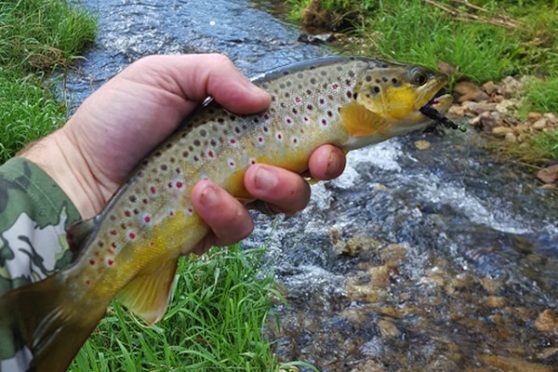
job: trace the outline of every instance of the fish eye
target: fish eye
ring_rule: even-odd
[[[415,67],[410,72],[410,82],[414,85],[421,86],[425,84],[428,81],[429,77],[428,72],[421,68]]]

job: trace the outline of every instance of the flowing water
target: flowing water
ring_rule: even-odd
[[[323,371],[424,370],[483,370],[552,371],[558,364],[558,222],[558,200],[552,191],[541,189],[526,168],[496,160],[484,147],[476,133],[451,132],[442,137],[431,134],[418,134],[385,142],[350,154],[347,170],[338,180],[314,185],[311,205],[299,215],[278,220],[258,215],[256,232],[244,243],[248,246],[268,245],[268,270],[274,270],[288,302],[274,307],[282,328],[269,324],[265,333],[275,343],[274,350],[281,360],[306,360]],[[246,75],[254,75],[277,66],[333,53],[325,49],[297,43],[298,31],[265,12],[271,2],[227,1],[84,0],[80,3],[99,17],[98,40],[66,82],[66,95],[73,111],[90,92],[131,62],[147,54],[209,52],[225,52]],[[432,144],[428,150],[418,150],[414,143],[421,138]]]

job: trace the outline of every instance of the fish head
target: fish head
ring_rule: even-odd
[[[435,72],[420,66],[387,63],[375,64],[371,63],[361,71],[354,89],[352,102],[341,108],[341,116],[350,138],[344,147],[353,148],[360,147],[367,144],[376,143],[391,137],[404,134],[419,129],[424,129],[432,122],[431,118],[426,116],[421,112],[421,108],[428,107],[437,111],[442,115],[447,112],[452,102],[452,95],[443,93],[443,88],[448,80],[447,76]]]

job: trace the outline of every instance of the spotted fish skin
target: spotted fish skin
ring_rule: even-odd
[[[200,179],[210,179],[244,202],[250,198],[243,185],[244,173],[251,164],[260,163],[278,166],[297,172],[306,170],[310,154],[320,145],[328,143],[348,150],[374,143],[427,126],[431,121],[420,113],[419,109],[427,104],[440,111],[446,112],[451,101],[449,96],[435,97],[446,81],[444,77],[416,66],[407,66],[364,58],[335,57],[311,61],[272,72],[252,81],[272,95],[272,103],[265,112],[254,115],[235,115],[213,102],[204,105],[137,167],[128,180],[113,197],[101,214],[90,222],[90,229],[81,240],[81,255],[71,267],[35,284],[13,291],[0,298],[0,325],[19,326],[22,330],[22,337],[33,354],[33,369],[53,371],[65,369],[104,314],[111,300],[116,297],[133,312],[151,323],[161,319],[167,306],[178,257],[189,252],[208,232],[208,227],[194,211],[190,195],[192,188]]]
[[[370,61],[342,59],[324,60],[320,63],[301,67],[299,71],[283,70],[253,81],[272,95],[272,102],[268,110],[260,114],[244,116],[231,113],[215,103],[208,104],[193,115],[186,126],[175,133],[141,164],[135,173],[112,201],[103,214],[98,233],[88,247],[84,256],[74,268],[70,282],[74,284],[77,293],[84,293],[83,287],[92,287],[108,300],[114,296],[114,288],[123,287],[130,279],[130,272],[138,272],[154,262],[165,261],[188,252],[209,230],[194,211],[190,196],[193,187],[200,179],[209,179],[223,187],[234,196],[243,199],[251,198],[243,188],[243,174],[251,164],[260,163],[272,164],[297,172],[305,171],[310,153],[322,143],[343,144],[349,135],[340,122],[340,109],[352,101],[358,72],[369,67]],[[330,61],[342,61],[332,69]],[[92,296],[87,296],[84,300],[99,301]]]

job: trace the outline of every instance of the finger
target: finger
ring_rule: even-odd
[[[330,145],[323,145],[316,149],[311,155],[309,161],[309,170],[312,177],[319,180],[329,180],[338,177],[344,170],[346,163],[345,155],[342,150],[337,147]]]
[[[194,208],[199,215],[208,225],[213,232],[216,238],[213,243],[216,245],[227,245],[238,241],[249,235],[253,229],[253,223],[245,207],[237,200],[221,188],[206,179],[197,183],[193,189],[191,195]]]
[[[124,76],[135,80],[144,79],[147,84],[156,85],[165,90],[181,97],[188,102],[201,103],[206,97],[210,96],[230,111],[242,114],[256,113],[265,110],[269,105],[271,100],[269,94],[252,84],[234,65],[229,58],[221,54],[191,54],[189,55],[165,56],[150,56],[138,61],[126,71]],[[192,110],[192,104],[186,106],[187,111]]]
[[[281,168],[261,164],[257,164],[248,168],[244,178],[244,184],[248,192],[257,199],[262,200],[273,205],[280,211],[290,214],[294,213],[304,208],[308,203],[310,196],[310,189],[308,184],[297,174]]]

